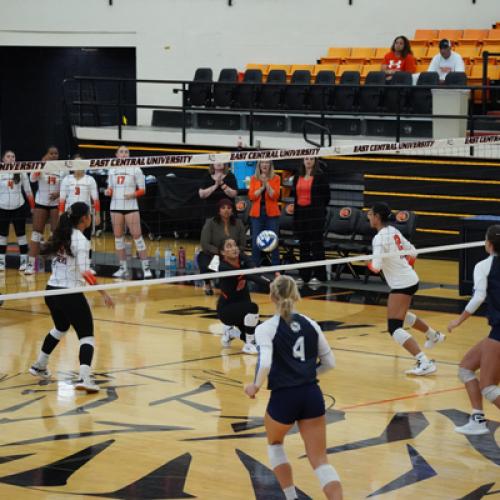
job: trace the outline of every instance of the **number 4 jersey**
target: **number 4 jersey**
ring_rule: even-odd
[[[311,319],[304,315],[294,313],[289,324],[277,314],[257,327],[256,332],[256,342],[258,346],[271,345],[273,351],[271,368],[268,378],[268,388],[272,390],[309,384],[316,382],[318,357],[328,354],[331,350],[327,341],[318,324]]]
[[[379,255],[386,253],[396,253],[399,251],[408,250],[414,252],[416,248],[401,234],[399,230],[392,226],[386,226],[379,231],[372,241],[373,252],[374,257],[369,266],[372,271],[377,272],[383,271],[386,280],[391,289],[403,289],[417,284],[419,280],[418,276],[408,261],[414,261],[411,257],[395,255],[388,257],[379,257]]]

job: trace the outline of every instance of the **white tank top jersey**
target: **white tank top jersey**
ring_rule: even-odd
[[[81,202],[86,203],[90,208],[92,205],[92,201],[98,199],[98,195],[97,184],[94,178],[88,175],[84,175],[82,178],[78,179],[72,174],[65,177],[61,183],[60,194],[60,200],[65,202],[67,208],[76,202]]]
[[[38,176],[38,172],[33,172],[30,177],[31,182],[38,182],[38,189],[35,198],[35,202],[40,205],[52,207],[57,207],[59,202],[60,183],[66,174],[62,172],[61,173],[55,172],[47,173],[41,172]],[[58,195],[53,199],[50,197],[54,192]]]
[[[14,173],[2,173],[0,176],[0,208],[6,210],[13,210],[19,208],[26,202],[22,192],[22,188],[27,196],[32,196],[32,190],[26,173],[20,173],[20,182],[16,183],[14,180]]]
[[[90,241],[86,239],[82,232],[77,229],[73,229],[71,240],[71,250],[74,256],[70,256],[63,252],[57,254],[52,261],[52,273],[48,282],[48,285],[56,287],[69,288],[85,286],[86,282],[82,274],[90,269],[90,259],[89,255],[90,247]]]
[[[374,271],[383,271],[386,280],[391,289],[400,289],[410,287],[418,283],[419,279],[417,274],[408,262],[405,256],[379,257],[376,256],[385,253],[395,253],[399,251],[408,250],[415,251],[413,245],[394,227],[389,225],[381,229],[375,236],[372,241],[373,251],[374,257],[369,267]],[[416,257],[416,252],[410,255]]]
[[[110,207],[110,211],[117,210],[138,210],[138,202],[136,197],[129,199],[125,199],[125,195],[134,194],[137,189],[145,190],[145,179],[144,175],[139,167],[121,167],[112,170],[108,177],[108,188],[112,188],[112,197]]]

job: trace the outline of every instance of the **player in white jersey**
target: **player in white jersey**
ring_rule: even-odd
[[[485,250],[490,254],[488,258],[477,263],[474,269],[474,294],[459,317],[449,323],[448,328],[449,332],[458,327],[473,314],[474,314],[483,302],[487,300],[487,310],[486,315],[491,329],[488,337],[481,340],[466,353],[460,363],[458,374],[460,381],[464,383],[472,407],[472,411],[468,422],[464,425],[455,428],[456,432],[468,435],[475,435],[488,434],[489,432],[483,408],[483,397],[500,409],[500,389],[498,385],[500,381],[500,225],[491,225],[486,232]],[[480,370],[480,380],[476,379],[475,371]]]
[[[427,339],[424,346],[429,349],[445,339],[444,335],[434,330],[409,310],[412,298],[418,289],[419,279],[412,266],[416,258],[416,252],[408,256],[396,255],[401,251],[415,251],[413,245],[401,234],[399,230],[389,224],[392,213],[387,203],[376,203],[368,212],[368,218],[372,227],[378,231],[372,242],[374,259],[368,265],[370,270],[376,273],[383,271],[384,276],[390,288],[387,304],[388,330],[394,340],[416,358],[416,367],[405,372],[411,375],[427,375],[435,372],[437,368],[433,360],[429,360],[413,337],[403,326],[412,327],[425,334]],[[379,257],[379,255],[388,253],[395,254],[387,257]]]
[[[50,311],[55,327],[46,335],[37,360],[28,371],[33,375],[45,379],[50,377],[50,373],[47,367],[50,355],[72,325],[79,339],[80,380],[76,383],[75,388],[90,393],[99,391],[99,386],[91,379],[90,368],[94,351],[93,319],[89,305],[83,292],[45,297],[45,302]],[[52,263],[52,273],[45,289],[49,290],[82,287],[87,283],[91,285],[97,284],[95,277],[90,271],[90,260],[89,255],[90,243],[81,232],[91,225],[90,207],[82,202],[77,202],[69,207],[68,211],[62,214],[47,248],[42,249],[44,254],[54,255]],[[113,301],[106,292],[100,291],[107,306],[112,307]]]
[[[119,261],[119,268],[112,276],[116,278],[125,278],[128,272],[125,251],[124,235],[126,226],[129,229],[141,262],[144,278],[151,278],[152,274],[150,269],[145,242],[142,236],[139,208],[137,199],[145,194],[145,180],[144,175],[139,167],[118,167],[112,169],[108,177],[108,187],[104,194],[111,197],[110,209],[116,250]],[[129,158],[130,154],[127,146],[120,146],[116,152],[116,158],[121,159]]]
[[[28,262],[25,272],[26,276],[35,273],[35,258],[40,254],[40,244],[47,221],[50,221],[51,232],[53,232],[58,222],[58,202],[62,173],[54,172],[47,173],[39,171],[31,174],[30,179],[32,183],[38,183],[38,189],[35,196],[35,207],[33,211],[32,231],[29,251]],[[54,146],[50,146],[41,161],[55,161],[59,159],[59,150]]]
[[[59,213],[62,214],[65,210],[65,206],[70,206],[74,203],[80,201],[86,203],[89,207],[94,206],[94,219],[95,225],[100,225],[100,203],[96,181],[92,176],[86,175],[84,170],[75,170],[73,173],[65,177],[61,183],[59,203]],[[90,242],[92,233],[92,228],[90,225],[84,232],[84,235]],[[74,155],[73,160],[81,159],[81,155]],[[92,249],[89,254],[92,260]],[[95,272],[93,268],[90,269]]]
[[[283,275],[276,278],[270,286],[270,296],[276,307],[276,315],[258,326],[255,333],[259,354],[254,383],[245,386],[245,393],[253,399],[267,378],[271,393],[264,420],[268,442],[268,453],[271,466],[287,500],[298,499],[293,480],[292,469],[288,461],[283,445],[286,434],[297,423],[302,438],[304,442],[309,461],[318,478],[325,496],[329,499],[338,500],[342,498],[342,489],[337,471],[328,463],[326,452],[326,432],[324,399],[316,377],[334,367],[335,359],[328,343],[318,324],[306,316],[295,312],[294,305],[300,298],[295,280]]]
[[[28,247],[26,236],[26,214],[25,199],[23,195],[23,189],[31,209],[34,209],[34,199],[28,177],[26,173],[20,173],[4,172],[0,174],[0,272],[5,271],[6,265],[6,250],[10,224],[13,224],[20,251],[20,263],[19,270],[22,271],[26,270]],[[16,158],[13,151],[7,149],[2,158],[3,163],[14,163]]]

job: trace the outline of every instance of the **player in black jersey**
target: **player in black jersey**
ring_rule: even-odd
[[[255,329],[259,321],[259,309],[257,304],[252,302],[247,284],[248,279],[259,284],[268,286],[270,281],[258,275],[240,275],[220,278],[220,295],[217,305],[218,317],[223,324],[237,328],[245,337],[245,343],[242,351],[247,354],[257,354],[254,336]],[[239,269],[246,269],[255,267],[250,257],[240,252],[239,248],[234,239],[230,238],[223,241],[219,249],[220,261],[217,271],[233,271]],[[231,339],[230,336],[223,345],[228,346]]]
[[[500,409],[500,389],[497,385],[500,381],[500,225],[493,225],[488,228],[486,235],[485,247],[490,256],[476,264],[474,271],[474,294],[459,317],[448,324],[449,333],[471,316],[479,307],[486,298],[487,302],[487,317],[491,330],[489,335],[474,346],[467,352],[460,363],[458,375],[460,380],[464,383],[473,409],[468,423],[454,429],[460,433],[470,435],[477,435],[489,433],[484,413],[482,400],[483,396]],[[480,381],[477,380],[475,373],[480,368]]]
[[[265,424],[268,441],[268,452],[271,465],[287,500],[298,498],[293,481],[292,470],[285,453],[283,443],[285,437],[296,421],[304,443],[308,458],[319,480],[326,498],[337,500],[342,499],[342,490],[339,477],[336,471],[328,462],[326,454],[326,432],[324,399],[317,382],[318,375],[334,367],[335,359],[326,339],[318,324],[306,316],[295,312],[294,305],[300,298],[295,282],[289,276],[278,276],[271,285],[271,299],[276,306],[276,314],[256,328],[256,338],[259,354],[254,383],[246,386],[245,391],[250,398],[254,398],[267,377],[271,394],[265,417]]]

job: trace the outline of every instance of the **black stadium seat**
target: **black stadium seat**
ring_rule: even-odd
[[[361,111],[370,112],[375,112],[380,110],[383,103],[384,89],[379,87],[373,88],[374,85],[385,85],[385,72],[381,71],[372,71],[367,74],[364,86],[360,89],[359,96],[359,105]]]
[[[261,106],[265,109],[276,109],[282,106],[283,95],[286,85],[286,72],[283,70],[276,69],[278,70],[271,70],[268,75],[266,84],[262,86],[261,97]]]
[[[466,86],[467,84],[467,77],[465,72],[451,72],[446,75],[445,80],[445,85],[450,86]]]
[[[356,99],[360,81],[360,73],[357,71],[346,71],[341,76],[339,85],[335,88],[334,106],[336,110],[349,111],[353,109],[355,100]]]
[[[291,84],[286,87],[285,94],[285,108],[295,110],[297,110],[305,107],[307,91],[311,81],[311,73],[307,70],[297,70],[292,74]]]
[[[411,100],[413,112],[419,114],[432,114],[432,96],[431,89],[417,88],[420,86],[431,86],[439,84],[439,74],[436,72],[421,72],[417,81],[417,87],[412,90],[411,95]]]
[[[309,98],[310,106],[313,110],[330,109],[333,104],[333,97],[335,89],[335,75],[334,71],[322,70],[317,73],[316,77],[315,84],[310,87],[309,94]]]
[[[235,98],[235,107],[246,108],[252,108],[256,107],[259,95],[263,77],[261,69],[247,69],[244,74],[243,83],[247,84],[249,85],[238,85]]]
[[[215,106],[224,107],[229,107],[233,102],[238,80],[238,73],[236,69],[231,68],[221,69],[218,81],[214,86],[213,97]]]
[[[198,68],[195,73],[193,80],[193,82],[188,85],[188,103],[193,106],[209,106],[211,99],[213,75],[211,68]]]
[[[390,82],[385,91],[385,101],[384,101],[387,112],[396,113],[396,112],[406,110],[408,106],[410,91],[413,82],[411,73],[399,71],[394,74]],[[408,89],[391,89],[391,85],[404,85],[408,86]],[[399,97],[399,104],[398,101],[398,95]]]

